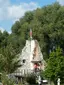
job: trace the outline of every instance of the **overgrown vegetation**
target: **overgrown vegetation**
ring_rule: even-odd
[[[36,82],[36,76],[33,74],[26,76],[26,80],[29,85],[30,85],[36,84],[34,85],[38,84]]]
[[[61,83],[64,83],[64,56],[62,52],[62,49],[59,47],[58,47],[50,53],[50,56],[48,60],[47,66],[44,73],[46,77],[47,78],[54,82],[55,84],[56,85],[57,85],[57,79],[60,78],[61,79]]]
[[[49,71],[50,75],[48,74],[51,79],[55,78],[59,75],[63,77],[64,75],[64,67],[61,66],[64,66],[64,63],[63,63],[61,63],[61,61],[63,62],[64,58],[63,56],[64,56],[64,6],[60,6],[58,3],[54,3],[56,4],[49,5],[45,7],[36,9],[36,10],[28,12],[26,12],[24,17],[20,18],[18,22],[17,20],[14,25],[13,25],[11,29],[12,31],[12,33],[11,34],[7,34],[9,33],[5,31],[3,32],[4,33],[0,32],[0,72],[5,71],[7,72],[5,73],[10,73],[14,71],[14,69],[12,69],[18,67],[18,62],[16,58],[16,55],[20,53],[22,49],[25,44],[25,40],[28,39],[29,39],[29,32],[30,28],[32,29],[33,33],[33,39],[37,39],[41,48],[41,50],[43,54],[44,59],[47,61],[48,61],[48,68],[46,69],[50,69]],[[57,47],[59,46],[61,51],[61,47],[62,49],[62,54],[63,54],[61,57],[60,53],[59,51],[57,55],[56,52],[52,51]],[[54,72],[53,76],[51,72],[53,70]],[[57,71],[55,65],[57,65]],[[59,62],[55,62],[57,61],[57,58]],[[15,58],[16,62],[14,60]],[[11,49],[12,46],[12,51]],[[52,52],[51,54],[49,53]],[[61,69],[61,74],[60,72]],[[54,60],[54,64],[53,62]],[[9,63],[10,61],[10,65]],[[63,64],[61,65],[59,64]],[[51,68],[52,67],[54,68]]]

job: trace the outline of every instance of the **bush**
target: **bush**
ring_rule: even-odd
[[[32,84],[36,84],[36,76],[33,74],[29,75],[26,77],[26,79],[27,83]]]
[[[8,78],[8,74],[7,76],[4,72],[1,76],[1,81],[3,84],[4,85],[15,85],[14,81],[13,80]]]

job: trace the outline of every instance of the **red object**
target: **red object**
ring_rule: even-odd
[[[34,68],[38,68],[38,65],[36,64],[34,64]]]
[[[30,28],[30,38],[32,38],[32,30]]]

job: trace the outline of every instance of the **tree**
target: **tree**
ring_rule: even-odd
[[[5,48],[1,48],[0,51],[0,72],[6,72],[7,74],[12,73],[20,66],[20,62],[18,54],[17,56],[16,54],[12,47],[10,46],[12,45],[8,46]]]
[[[49,77],[51,81],[52,80],[55,84],[57,81],[58,77],[60,77],[62,83],[63,81],[64,83],[64,58],[62,50],[60,47],[58,47],[50,53],[50,56],[47,63],[47,66],[44,73],[45,73],[45,75],[48,79]]]
[[[20,27],[20,22],[18,21],[16,21],[14,25],[13,25],[11,29],[12,29],[12,33],[16,34],[17,35],[20,33],[19,30],[21,26]]]
[[[8,44],[8,39],[9,33],[6,31],[5,30],[2,34],[2,40],[1,47],[6,47]]]
[[[14,42],[14,49],[16,50],[16,48],[20,51],[23,47],[25,44],[25,42],[28,38],[29,40],[29,29],[31,28],[33,31],[33,38],[38,40],[41,48],[42,54],[43,52],[44,59],[48,59],[49,57],[50,50],[53,50],[54,45],[55,47],[59,45],[62,49],[63,51],[64,49],[64,17],[63,19],[64,15],[64,6],[60,6],[58,3],[54,3],[54,4],[46,6],[41,8],[37,8],[36,10],[27,12],[25,14],[20,20],[15,22],[15,23],[12,27],[12,34],[11,32],[12,36],[9,40],[10,40],[12,39],[12,43],[13,42]],[[14,37],[15,38],[16,36],[16,40],[15,40],[11,38]],[[13,46],[13,43],[10,44],[12,44]],[[16,43],[18,44],[15,44]]]
[[[5,47],[11,43],[11,44],[16,52],[19,53],[22,49],[25,44],[25,42],[28,38],[29,40],[29,33],[30,27],[33,31],[33,39],[37,39],[39,42],[41,48],[42,54],[43,52],[44,59],[48,59],[49,57],[50,50],[53,50],[54,45],[55,47],[59,45],[62,49],[64,52],[64,6],[60,6],[58,3],[54,3],[54,4],[46,6],[41,8],[37,8],[36,10],[32,11],[26,12],[24,16],[13,24],[12,29],[11,27],[12,33],[9,35],[6,34],[8,33],[1,33],[0,31],[0,47]]]
[[[33,19],[33,12],[29,11],[30,12],[26,12],[24,18],[26,22],[30,23]]]
[[[3,34],[0,30],[0,47],[6,47],[8,44],[7,39],[8,41],[8,37],[9,35],[7,31],[4,31]]]

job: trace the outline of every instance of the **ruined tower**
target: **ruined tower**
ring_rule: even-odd
[[[28,73],[33,73],[36,69],[37,67],[39,71],[40,70],[44,70],[45,66],[45,62],[43,58],[43,57],[39,44],[37,40],[32,39],[32,31],[30,28],[30,39],[25,41],[27,42],[26,43],[23,49],[22,48],[22,52],[20,54],[21,65],[22,65],[19,69],[18,67],[17,73],[18,71],[17,75],[21,74],[20,75],[30,74]]]

